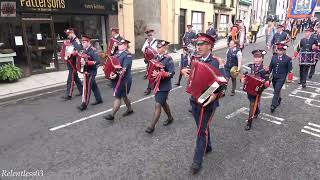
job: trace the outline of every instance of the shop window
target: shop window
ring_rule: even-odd
[[[197,32],[195,33],[203,32],[204,26],[204,13],[202,12],[194,12],[193,10],[192,15],[192,21],[193,29]]]
[[[229,16],[227,15],[220,15],[220,29],[218,30],[225,31],[226,31],[228,26],[228,22]]]

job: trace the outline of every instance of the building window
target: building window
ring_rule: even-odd
[[[203,32],[204,26],[204,13],[202,12],[197,12],[193,11],[192,14],[192,21],[193,29],[197,32],[195,33]]]
[[[231,0],[230,7],[234,7],[234,0]]]
[[[220,15],[220,30],[222,31],[226,31],[227,30],[229,17],[228,15]]]

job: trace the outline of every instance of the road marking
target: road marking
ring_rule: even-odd
[[[236,115],[241,113],[247,110],[247,108],[245,107],[243,107],[234,112],[226,116],[226,119],[230,119],[236,116]]]
[[[312,123],[309,122],[308,125],[313,126],[320,128],[320,125]]]
[[[278,117],[276,117],[272,115],[264,113],[261,113],[262,115],[267,116],[271,118],[273,118],[279,121],[284,121],[285,119]]]
[[[72,125],[89,119],[96,117],[109,112],[112,111],[112,108],[95,114],[89,115],[91,116],[84,117],[80,119],[64,124],[48,129],[51,131],[55,131]],[[140,99],[136,101],[132,102],[132,104],[135,104],[143,101],[154,97],[154,95],[150,95],[152,96],[148,96]],[[171,91],[177,90],[178,89],[182,87],[183,86],[180,86],[173,88]],[[120,108],[126,107],[125,106],[125,105],[121,105]]]
[[[289,94],[289,96],[294,97],[301,98],[299,99],[304,99],[305,100],[305,104],[310,105],[310,106],[320,108],[320,101],[318,100],[313,99],[300,96],[296,95]],[[314,102],[319,103],[319,105],[313,104],[311,103]]]
[[[286,120],[285,119],[278,117],[276,117],[272,115],[264,113],[261,113],[259,116],[261,119],[278,125],[282,124],[282,121]],[[234,112],[230,114],[225,117],[226,119],[230,119],[238,115],[239,114],[243,114],[248,116],[249,114],[249,109],[245,107],[243,107]]]
[[[303,129],[300,131],[302,132],[313,136],[320,137],[320,134],[317,134]]]
[[[310,126],[304,126],[302,130],[300,131],[306,133],[310,135],[317,136],[315,137],[320,137],[320,134],[317,133],[320,133],[320,125],[314,123],[308,122],[308,125]],[[314,127],[309,127],[312,126]],[[309,131],[310,130],[312,131]]]
[[[318,129],[313,128],[309,126],[304,126],[305,129],[307,129],[320,133],[320,130]]]
[[[280,122],[271,120],[262,116],[260,118],[263,120],[276,124],[281,125],[279,124],[283,124]]]

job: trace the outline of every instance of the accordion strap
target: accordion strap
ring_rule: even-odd
[[[125,71],[121,72],[120,76],[117,82],[114,92],[114,97],[115,95],[118,90],[120,85],[125,73]]]
[[[157,74],[159,75],[156,77],[155,83],[156,81],[154,89],[154,94],[156,94],[159,90],[160,83],[161,79],[161,74]]]

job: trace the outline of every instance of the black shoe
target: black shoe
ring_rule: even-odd
[[[270,108],[271,112],[272,113],[275,111],[276,107],[275,106],[271,106],[271,110]]]
[[[189,109],[188,112],[192,113],[192,109]]]
[[[132,110],[128,111],[128,109],[126,112],[122,114],[123,117],[128,116],[134,113],[134,111]]]
[[[145,132],[150,134],[153,133],[154,129],[155,128],[147,127],[145,131]]]
[[[247,131],[251,129],[251,123],[248,122],[245,127],[246,132]]]
[[[163,125],[166,126],[170,125],[174,120],[173,118],[169,118],[165,121],[164,121]]]
[[[282,100],[281,96],[280,98],[279,96],[278,105],[279,106]]]
[[[110,120],[110,121],[114,120],[114,116],[110,114],[109,115],[102,117],[106,120]]]
[[[212,152],[212,147],[210,146],[211,147],[207,146],[205,154],[206,153],[207,154],[211,152]]]
[[[180,83],[175,83],[176,86],[180,86]]]
[[[193,175],[198,173],[201,169],[201,165],[195,164],[197,163],[192,163],[190,170]]]
[[[104,102],[102,101],[97,101],[93,103],[90,104],[94,106],[95,105],[102,104]]]
[[[151,93],[151,89],[146,89],[144,92],[144,94],[145,96],[150,94]]]
[[[298,84],[302,84],[302,82],[298,82]]]
[[[302,85],[302,88],[306,88],[306,85]]]
[[[307,78],[312,79],[312,76],[310,76]]]
[[[235,92],[233,90],[230,94],[230,96],[234,96],[235,94]]]
[[[83,111],[87,109],[87,106],[85,104],[81,104],[81,105],[77,107],[80,111]]]
[[[64,96],[60,98],[64,99],[63,100],[67,101],[72,99],[72,97],[70,96]]]

